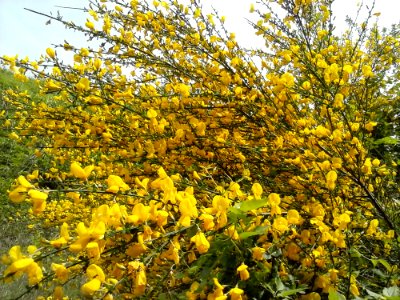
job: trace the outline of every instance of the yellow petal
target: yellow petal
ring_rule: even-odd
[[[56,248],[60,248],[62,246],[67,244],[67,240],[63,237],[61,237],[55,240],[50,241],[50,244]]]
[[[71,172],[76,178],[83,179],[87,179],[87,177],[86,173],[82,167],[76,162],[73,162],[71,165],[70,170],[71,168]]]
[[[118,194],[119,188],[119,187],[115,185],[111,186],[105,191],[116,194],[117,192]]]
[[[252,189],[253,195],[254,195],[256,199],[260,199],[261,196],[263,192],[263,190],[262,186],[258,183],[254,183],[252,187]]]
[[[106,281],[105,280],[105,276],[103,271],[100,267],[95,264],[91,264],[87,269],[86,271],[86,275],[91,279],[92,279],[96,278],[102,282]]]
[[[157,112],[155,110],[151,109],[150,108],[147,112],[147,117],[151,119],[152,118],[158,117],[157,116]]]
[[[46,54],[51,58],[54,58],[55,56],[55,50],[51,48],[47,48],[46,50]]]
[[[26,188],[32,188],[34,187],[31,183],[27,181],[25,177],[21,175],[22,176],[19,176],[17,180],[20,185]]]
[[[88,178],[93,170],[94,168],[94,166],[92,165],[88,165],[90,166],[86,166],[84,169],[84,172],[86,176],[86,178]]]
[[[18,271],[22,271],[23,270],[33,263],[35,261],[31,258],[24,258],[16,261],[8,268],[13,271],[9,272],[11,273],[11,272],[13,273]],[[7,271],[6,269],[5,274]]]
[[[23,257],[21,251],[21,247],[19,246],[13,246],[9,251],[9,255],[12,260],[12,261],[16,261],[22,258]]]
[[[32,286],[38,284],[43,278],[43,273],[41,267],[35,262],[34,262],[28,266],[27,269],[28,280],[28,284]]]
[[[98,279],[96,278],[86,283],[81,287],[81,291],[85,296],[89,296],[93,295],[96,291],[100,289],[101,285],[101,281]]]
[[[104,236],[106,229],[105,223],[101,221],[98,222],[91,226],[91,231],[92,229],[91,236],[93,238],[100,239]]]
[[[48,197],[49,196],[45,193],[40,191],[34,190],[30,190],[28,193],[28,194],[31,199],[42,200],[46,200]]]
[[[15,203],[19,203],[24,201],[26,199],[27,193],[26,195],[27,188],[22,186],[18,186],[18,187],[11,191],[8,195],[11,201]]]

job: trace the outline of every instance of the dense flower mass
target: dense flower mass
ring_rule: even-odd
[[[89,16],[83,26],[55,18],[68,27],[85,33],[89,40],[97,39],[99,47],[85,48],[67,43],[47,50],[41,61],[33,62],[5,56],[2,60],[23,81],[28,71],[36,76],[42,94],[53,95],[50,102],[33,102],[25,92],[8,89],[3,98],[18,110],[9,126],[10,137],[35,147],[37,156],[51,159],[49,167],[18,177],[8,193],[12,202],[31,202],[34,223],[57,229],[58,234],[26,250],[16,245],[3,257],[5,281],[26,274],[29,288],[41,288],[46,299],[62,299],[69,281],[81,279],[80,292],[84,298],[105,299],[266,299],[343,299],[372,296],[390,290],[394,292],[399,284],[399,223],[387,212],[398,207],[389,191],[398,191],[395,181],[396,162],[373,156],[374,131],[384,111],[398,102],[399,86],[399,30],[382,31],[375,25],[349,23],[351,29],[340,36],[335,35],[330,0],[310,0],[264,1],[258,6],[251,6],[251,11],[259,16],[259,21],[253,24],[256,34],[265,39],[265,49],[245,49],[223,27],[224,18],[216,13],[206,15],[197,0],[182,5],[177,1],[136,1],[92,0],[87,10]],[[57,58],[60,51],[73,51],[75,63],[66,66]],[[278,5],[283,15],[275,15]]]

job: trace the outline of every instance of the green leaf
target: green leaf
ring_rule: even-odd
[[[361,253],[355,248],[353,247],[349,250],[351,257],[360,258],[362,256]]]
[[[246,212],[252,210],[257,209],[266,205],[267,204],[265,200],[249,200],[239,203],[238,207],[236,207],[242,211],[242,212]]]
[[[230,207],[229,209],[229,213],[230,212],[235,215],[239,216],[243,215],[243,212],[238,208],[234,207]]]
[[[173,276],[177,279],[181,279],[185,277],[185,274],[181,272],[177,273]]]
[[[200,268],[198,266],[194,266],[188,269],[188,273],[189,275],[193,275],[197,272],[198,272]]]
[[[255,227],[257,228],[253,231],[249,232],[243,232],[239,234],[239,238],[242,240],[243,240],[249,237],[259,235],[265,234],[266,230],[269,227],[265,226],[258,226],[260,227]]]
[[[387,275],[384,273],[379,269],[374,268],[370,270],[372,271],[372,272],[378,276],[382,277],[383,278],[387,278]]]
[[[277,278],[276,276],[275,281],[276,288],[278,291],[282,291],[286,289],[286,287],[278,276]]]
[[[346,297],[338,292],[336,291],[330,291],[329,294],[328,299],[331,300],[346,300]]]
[[[375,298],[376,299],[384,299],[384,297],[374,292],[367,289],[366,290],[367,294]]]
[[[386,269],[387,271],[391,272],[392,268],[391,266],[386,260],[382,259],[371,259],[371,261],[374,267],[379,263],[383,265]]]
[[[377,140],[373,142],[373,143],[377,145],[381,144],[394,145],[398,144],[400,141],[399,139],[393,138],[389,136],[387,137],[385,137]]]
[[[278,294],[278,295],[282,297],[286,297],[292,295],[303,292],[306,289],[304,288],[298,288],[296,289],[292,289],[283,291]]]
[[[167,300],[168,298],[167,294],[165,293],[163,293],[158,296],[158,300]]]
[[[230,207],[229,210],[228,219],[232,222],[234,223],[240,220],[246,219],[244,218],[246,217],[245,213],[238,208],[234,207]]]
[[[396,286],[391,286],[393,287],[385,288],[383,290],[383,295],[391,298],[385,298],[388,299],[400,299],[400,289]],[[394,297],[396,298],[393,298]]]

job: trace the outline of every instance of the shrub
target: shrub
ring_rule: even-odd
[[[31,101],[27,94],[8,91],[7,102],[22,108],[12,138],[29,140],[38,154],[52,156],[52,168],[18,177],[8,195],[13,202],[29,201],[32,205],[31,213],[44,227],[59,228],[59,235],[27,249],[14,246],[3,259],[8,266],[3,275],[6,281],[27,274],[29,290],[40,286],[46,295],[61,300],[64,284],[84,275],[80,289],[83,296],[104,299],[141,297],[145,299],[252,299],[289,298],[306,299],[390,296],[396,294],[399,281],[399,223],[390,211],[398,209],[395,162],[372,156],[373,134],[382,110],[391,108],[398,99],[398,89],[388,82],[400,76],[397,66],[399,45],[398,26],[388,32],[371,23],[372,11],[361,26],[349,21],[349,30],[338,36],[334,31],[331,1],[264,1],[252,11],[260,17],[253,25],[256,34],[265,38],[265,49],[250,50],[243,47],[223,28],[224,18],[217,14],[205,15],[196,0],[184,5],[174,1],[123,1],[90,1],[87,22],[82,26],[56,18],[68,27],[85,33],[89,40],[97,40],[100,47],[84,48],[66,43],[47,50],[42,62],[29,62],[6,57],[2,60],[22,78],[28,69],[41,81],[41,93],[54,95],[52,105]],[[56,55],[63,49],[74,53],[74,65],[64,65]],[[279,5],[284,16],[274,13]]]

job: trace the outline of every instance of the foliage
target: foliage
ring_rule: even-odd
[[[105,299],[138,297],[165,299],[291,299],[346,299],[354,297],[396,297],[399,283],[399,220],[390,212],[398,210],[395,162],[388,156],[378,158],[371,153],[382,137],[374,137],[374,129],[382,116],[378,110],[389,110],[398,100],[397,89],[392,89],[393,78],[399,78],[398,64],[399,42],[398,30],[382,31],[375,25],[369,25],[373,10],[360,26],[350,22],[348,31],[339,36],[335,34],[330,0],[260,1],[259,7],[250,9],[260,18],[253,26],[257,34],[265,39],[265,49],[255,50],[244,49],[223,27],[224,19],[216,13],[205,15],[198,0],[185,5],[172,1],[90,1],[87,22],[82,26],[56,18],[68,27],[85,33],[89,40],[99,40],[99,48],[82,48],[67,43],[48,50],[39,63],[5,56],[3,60],[23,81],[28,70],[38,78],[42,95],[52,94],[52,103],[31,100],[29,94],[7,90],[6,101],[20,110],[10,138],[26,141],[36,149],[36,155],[50,155],[52,164],[49,170],[18,176],[9,192],[10,201],[31,203],[30,213],[44,226],[59,229],[59,235],[26,249],[16,245],[2,258],[7,267],[2,276],[5,281],[27,275],[29,292],[40,287],[46,296],[61,300],[64,285],[80,276],[86,276],[80,291],[86,297]],[[56,55],[62,49],[74,52],[74,65],[64,65]],[[278,5],[286,17],[275,14]]]
[[[0,253],[6,253],[14,245],[18,244],[24,247],[28,246],[34,242],[38,237],[37,230],[33,230],[29,216],[25,211],[29,208],[29,204],[15,204],[9,201],[8,195],[8,191],[14,179],[23,173],[31,172],[40,165],[34,155],[32,150],[7,137],[10,132],[10,128],[3,125],[0,131],[0,227],[2,228],[0,236]],[[1,109],[7,116],[6,118],[12,122],[15,110],[3,100],[3,92],[8,89],[18,89],[22,91],[27,90],[34,96],[39,90],[38,86],[32,81],[22,82],[16,80],[11,72],[0,69],[0,105]],[[22,281],[18,281],[7,285],[7,288],[0,288],[0,299],[8,299],[19,294],[25,287],[26,283]],[[0,268],[0,272],[3,272],[6,266],[2,265]],[[35,296],[32,293],[30,297]]]

